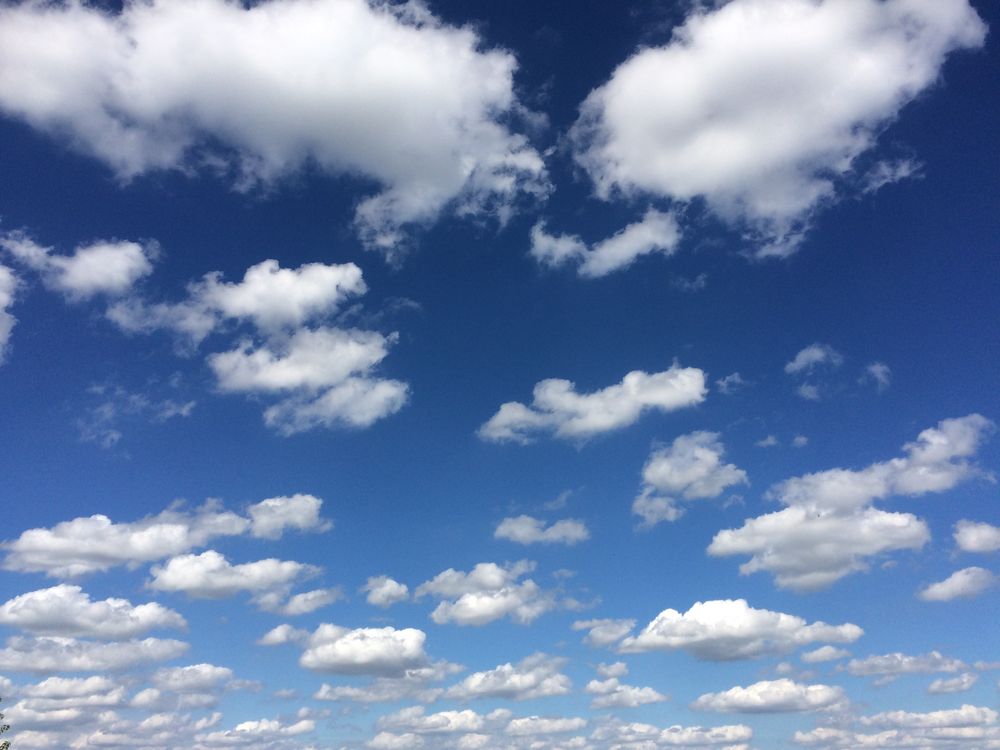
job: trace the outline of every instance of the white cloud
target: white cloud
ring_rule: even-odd
[[[725,395],[731,395],[749,384],[737,371],[715,381],[717,387],[720,392]]]
[[[817,342],[799,351],[793,359],[785,365],[784,371],[788,374],[810,373],[819,366],[838,367],[843,363],[843,356],[830,346]]]
[[[150,274],[153,269],[152,262],[158,251],[155,243],[144,245],[129,241],[105,240],[78,246],[71,255],[53,254],[53,248],[41,246],[22,232],[0,233],[0,247],[22,264],[40,274],[45,285],[73,301],[79,301],[101,294],[116,296],[129,292],[138,280]]]
[[[709,555],[749,554],[751,558],[739,568],[744,575],[763,570],[773,573],[778,586],[798,591],[820,589],[853,572],[867,569],[865,558],[900,549],[921,549],[930,537],[925,523],[911,514],[880,511],[870,503],[894,495],[912,496],[949,490],[960,482],[983,474],[968,460],[994,430],[994,424],[979,414],[959,418],[942,420],[936,427],[922,431],[915,442],[904,445],[905,456],[870,465],[862,470],[832,469],[789,479],[772,487],[767,495],[786,505],[785,509],[746,520],[742,528],[718,532],[708,548]]]
[[[669,370],[651,374],[640,371],[630,372],[617,384],[592,393],[581,394],[576,391],[574,382],[560,379],[546,379],[535,385],[531,407],[515,401],[506,403],[478,431],[482,439],[495,442],[512,441],[522,443],[530,442],[535,433],[552,432],[555,436],[566,439],[582,439],[631,425],[647,410],[671,411],[701,403],[707,394],[704,371],[694,368],[682,368],[675,364]]]
[[[637,622],[633,619],[591,619],[593,620],[577,621],[572,624],[573,631],[587,630],[588,634],[584,638],[584,642],[592,646],[599,647],[608,646],[621,640],[631,632]]]
[[[608,82],[588,95],[571,135],[577,160],[593,179],[599,197],[643,193],[685,202],[700,197],[722,218],[757,235],[759,256],[786,255],[794,251],[817,208],[833,200],[865,154],[873,150],[884,127],[894,120],[904,105],[937,81],[945,58],[954,50],[981,46],[987,29],[965,0],[901,0],[816,3],[809,0],[735,0],[723,5],[697,5],[667,46],[641,49],[615,70]]]
[[[327,523],[314,516],[311,509],[319,507],[310,500],[295,500],[313,496],[295,495],[290,498],[271,498],[253,506],[262,520],[255,525],[254,519],[223,509],[219,501],[209,501],[190,512],[175,504],[161,513],[134,522],[116,523],[104,515],[77,518],[60,523],[51,528],[37,528],[24,531],[17,539],[2,543],[6,554],[3,565],[4,569],[22,572],[43,572],[54,577],[75,577],[124,565],[133,566],[174,556],[205,545],[214,538],[249,534],[271,538],[288,528],[315,531],[328,529]]]
[[[839,649],[829,645],[825,645],[814,650],[801,654],[801,660],[806,663],[821,663],[845,658],[851,655],[849,652],[843,649]]]
[[[269,631],[257,641],[257,644],[267,646],[280,645],[288,643],[305,643],[308,639],[310,635],[308,631],[295,628],[288,624],[281,624]]]
[[[892,711],[861,718],[860,723],[867,726],[880,726],[900,728],[936,728],[978,726],[992,724],[997,721],[998,715],[996,711],[990,708],[964,704],[960,708],[934,711],[925,713],[901,711]]]
[[[506,734],[516,736],[529,736],[580,731],[586,727],[588,721],[581,717],[565,717],[551,718],[534,716],[511,719],[505,730]]]
[[[932,694],[949,694],[967,691],[973,687],[978,680],[978,675],[970,672],[965,672],[953,678],[940,678],[931,682],[926,691]]]
[[[19,281],[16,275],[6,266],[0,265],[0,365],[4,360],[7,352],[9,340],[16,322],[16,318],[10,314],[9,309],[13,305]]]
[[[847,748],[870,747],[900,748],[933,747],[964,748],[992,747],[1000,738],[1000,732],[996,726],[997,714],[993,709],[965,704],[959,708],[926,712],[892,711],[858,718],[854,728],[841,724],[835,727],[819,727],[808,732],[796,732],[794,740],[797,744],[825,748]],[[876,733],[866,733],[856,730],[869,727],[877,729]]]
[[[334,603],[343,598],[343,592],[338,588],[327,588],[307,591],[292,595],[285,599],[285,592],[280,590],[256,596],[255,601],[261,608],[274,613],[292,617],[310,613]]]
[[[381,419],[396,413],[405,405],[409,397],[409,388],[407,384],[396,380],[366,377],[350,377],[315,396],[309,394],[293,396],[267,408],[264,413],[265,424],[286,436],[318,428],[331,428],[345,426],[355,428],[364,428]]]
[[[502,664],[491,670],[473,673],[446,691],[446,697],[457,700],[467,700],[483,698],[500,698],[516,700],[528,700],[537,698],[570,694],[572,681],[559,671],[567,663],[565,659],[552,657],[537,652],[516,664],[508,663]]]
[[[573,545],[586,540],[591,536],[584,522],[574,519],[563,519],[546,526],[543,520],[525,515],[504,518],[497,527],[493,536],[498,539],[504,539],[524,545],[538,543],[555,543]]]
[[[209,692],[220,688],[233,679],[233,672],[230,668],[204,663],[181,667],[161,668],[153,676],[153,682],[159,688],[173,692],[184,693],[194,693]]]
[[[368,578],[366,585],[360,590],[367,593],[366,601],[371,605],[386,608],[401,601],[405,601],[409,595],[409,590],[407,586],[387,576],[383,575]]]
[[[692,705],[693,709],[723,712],[760,713],[793,712],[828,710],[846,705],[845,692],[839,687],[819,684],[809,685],[798,683],[788,679],[781,679],[772,681],[761,681],[745,687],[738,686],[722,692],[702,694]]]
[[[764,448],[773,447],[780,445],[777,437],[772,434],[770,434],[765,437],[759,440],[754,443],[755,446]]]
[[[802,435],[796,435],[792,441],[792,446],[796,448],[802,448],[807,446],[809,442],[809,437]]]
[[[809,401],[818,401],[822,400],[822,397],[819,386],[814,384],[802,383],[796,390],[797,395],[802,398]]]
[[[611,720],[598,727],[592,734],[591,738],[610,747],[634,748],[687,747],[723,746],[728,750],[748,750],[748,743],[753,737],[753,730],[747,725],[730,725],[714,727],[686,726],[676,725],[664,728],[649,724],[636,722],[627,723],[619,720]]]
[[[38,590],[17,596],[0,605],[0,624],[18,628],[42,636],[86,636],[112,640],[122,638],[130,638],[153,629],[186,627],[186,622],[180,614],[157,603],[150,603],[134,606],[127,600],[116,597],[94,602],[79,586],[63,584],[49,588]]]
[[[1000,528],[986,523],[978,523],[962,519],[955,525],[954,538],[960,550],[965,552],[986,553],[1000,550]]]
[[[622,707],[626,708],[668,701],[668,696],[662,694],[651,687],[640,687],[622,684],[618,678],[626,672],[625,665],[619,662],[611,667],[621,666],[616,669],[602,669],[603,665],[598,668],[598,673],[605,679],[601,680],[591,680],[585,687],[586,692],[595,696],[591,704],[592,708],[598,709]]]
[[[379,718],[377,725],[379,729],[390,730],[395,733],[444,734],[474,732],[483,728],[485,722],[483,717],[474,711],[468,709],[459,711],[452,710],[426,714],[423,706],[413,706]]]
[[[247,511],[251,520],[250,534],[255,537],[274,540],[280,538],[288,528],[303,531],[323,532],[332,528],[332,523],[319,516],[323,501],[315,496],[300,493],[290,496],[281,496],[269,498],[248,507]]]
[[[444,692],[443,688],[429,686],[430,682],[437,682],[464,670],[462,666],[444,661],[439,661],[428,665],[404,670],[399,677],[377,677],[365,686],[343,685],[334,686],[324,683],[313,697],[318,700],[335,701],[351,701],[363,703],[396,702],[408,699],[428,704],[439,698]]]
[[[676,438],[670,446],[653,451],[643,469],[643,490],[633,503],[632,512],[643,519],[643,526],[648,527],[663,521],[675,521],[684,511],[676,505],[678,500],[692,500],[718,497],[728,487],[749,482],[746,473],[734,465],[723,463],[724,448],[717,433],[698,431]]]
[[[945,580],[931,584],[920,591],[918,595],[921,600],[928,601],[944,602],[959,598],[974,598],[991,587],[997,582],[997,578],[991,571],[978,567],[968,567],[955,572]]]
[[[433,611],[431,617],[437,624],[452,623],[469,626],[481,626],[507,616],[519,624],[527,624],[556,606],[552,593],[541,589],[531,578],[518,582],[521,577],[534,569],[535,564],[527,560],[502,566],[492,563],[479,563],[468,573],[451,569],[442,572],[432,579],[421,584],[415,591],[416,599],[430,594],[442,600]]]
[[[43,131],[65,134],[75,148],[106,162],[123,180],[155,169],[190,169],[206,162],[235,171],[238,187],[278,179],[311,163],[332,174],[360,175],[374,180],[383,190],[360,203],[355,217],[364,240],[388,251],[397,249],[402,225],[432,221],[446,207],[460,214],[491,212],[504,219],[519,195],[546,192],[545,168],[538,153],[502,123],[522,110],[513,92],[514,57],[509,52],[486,49],[473,29],[446,26],[421,5],[387,5],[348,0],[305,3],[275,0],[247,8],[215,0],[185,6],[160,0],[149,4],[129,4],[118,16],[84,6],[46,7],[27,5],[6,8],[0,18],[0,67],[11,72],[0,87],[0,108]],[[227,51],[225,66],[217,64],[220,39]]]
[[[685,650],[702,660],[721,661],[752,658],[764,655],[785,653],[797,647],[817,642],[850,643],[861,637],[863,629],[850,623],[835,626],[820,622],[809,624],[802,618],[788,614],[750,607],[744,599],[697,602],[684,614],[670,608],[661,612],[638,635],[627,637],[620,642],[619,651],[628,653],[662,650]]]
[[[892,372],[889,366],[881,362],[875,362],[868,365],[865,370],[865,379],[871,379],[875,384],[878,391],[881,392],[888,388],[891,383],[892,377]]]
[[[348,629],[324,622],[309,636],[299,663],[305,668],[316,671],[339,674],[399,675],[410,669],[425,665],[427,658],[424,649],[426,634],[422,631],[411,628],[397,629],[390,627]]]
[[[966,665],[962,661],[946,657],[935,650],[925,654],[912,656],[900,652],[871,656],[864,659],[852,659],[847,666],[847,671],[854,676],[896,676],[904,674],[929,674],[939,672],[953,673],[965,669]]]
[[[122,670],[139,664],[176,658],[187,650],[188,644],[179,641],[153,638],[107,643],[100,643],[63,637],[42,637],[36,638],[12,637],[7,640],[5,648],[0,649],[0,661],[6,669],[17,672],[35,672],[46,674],[71,671],[100,672]]]
[[[285,589],[299,578],[316,573],[316,567],[292,561],[284,561],[271,558],[248,563],[233,565],[221,554],[212,549],[200,554],[188,554],[171,558],[165,565],[152,566],[149,588],[161,591],[182,592],[192,597],[212,599],[229,597],[243,591],[258,594]]]
[[[628,225],[612,236],[589,248],[576,236],[554,236],[546,233],[542,222],[536,223],[531,232],[531,255],[544,265],[555,267],[571,263],[576,264],[579,275],[588,278],[598,278],[628,267],[639,258],[645,255],[658,253],[670,256],[675,252],[680,239],[680,230],[675,216],[671,213],[665,213],[649,208],[640,221]]]
[[[287,737],[294,737],[312,732],[315,728],[315,720],[306,718],[289,724],[276,719],[264,719],[241,722],[232,729],[212,732],[199,736],[200,743],[207,747],[251,746],[258,747],[262,745],[276,747],[275,743]]]
[[[366,742],[365,745],[373,750],[407,750],[414,748],[422,747],[424,743],[423,738],[418,735],[411,733],[397,734],[389,732],[380,732],[370,740]]]

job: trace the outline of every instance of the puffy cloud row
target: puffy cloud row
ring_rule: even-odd
[[[924,712],[892,711],[860,717],[854,727],[833,726],[817,728],[807,732],[796,732],[793,739],[796,743],[807,747],[826,748],[881,747],[885,748],[924,747],[966,748],[991,747],[1000,739],[1000,728],[997,724],[998,713],[990,708],[965,704],[958,708]]]
[[[746,520],[742,528],[718,532],[707,550],[714,556],[750,555],[750,560],[740,566],[741,573],[772,572],[779,587],[800,591],[821,589],[854,572],[867,569],[866,558],[895,550],[923,548],[930,536],[926,524],[912,514],[883,511],[872,506],[873,502],[894,495],[912,496],[948,490],[961,482],[982,474],[969,460],[995,428],[992,422],[977,413],[960,418],[942,420],[937,426],[922,431],[915,442],[904,445],[904,456],[871,465],[861,470],[833,469],[790,479],[773,486],[767,495],[788,507],[782,510]]]

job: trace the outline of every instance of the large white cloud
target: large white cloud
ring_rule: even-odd
[[[414,706],[380,717],[377,723],[378,728],[399,733],[411,732],[419,734],[443,734],[473,732],[482,729],[485,722],[483,716],[469,709],[443,711],[427,715],[423,706]]]
[[[649,527],[663,521],[674,521],[684,513],[677,505],[677,501],[719,497],[727,487],[748,483],[746,472],[734,465],[723,463],[724,448],[717,433],[699,431],[677,437],[670,446],[653,451],[643,469],[643,490],[632,504],[632,512],[643,519],[642,526]]]
[[[948,601],[958,598],[974,598],[994,585],[997,581],[997,577],[990,571],[980,567],[969,567],[957,571],[944,580],[929,585],[919,592],[918,597],[925,601]]]
[[[645,411],[656,410],[667,412],[702,403],[707,393],[704,372],[696,368],[685,368],[675,365],[665,371],[652,374],[636,370],[625,375],[621,382],[592,393],[579,393],[571,381],[560,379],[541,380],[534,388],[532,405],[528,406],[519,402],[507,402],[478,430],[481,439],[497,442],[509,441],[527,443],[538,433],[551,433],[564,439],[583,439],[633,424]]]
[[[25,531],[15,540],[3,543],[2,548],[6,553],[3,565],[4,569],[22,572],[42,572],[55,577],[72,577],[105,570],[122,565],[134,565],[165,559],[205,545],[214,538],[246,534],[273,538],[289,527],[307,531],[323,531],[330,525],[312,512],[321,501],[307,494],[267,499],[250,507],[251,518],[223,509],[218,501],[210,501],[190,511],[175,505],[158,514],[133,522],[117,523],[103,515],[77,518],[57,524],[51,528],[36,528]]]
[[[846,697],[843,688],[819,684],[807,685],[784,678],[778,680],[757,682],[746,687],[735,687],[725,691],[701,695],[692,705],[694,709],[724,712],[759,713],[793,712],[827,710],[845,705]]]
[[[986,523],[961,520],[955,525],[954,538],[959,549],[965,552],[986,553],[1000,550],[1000,527]]]
[[[492,563],[479,563],[468,573],[451,569],[446,570],[417,587],[414,595],[418,599],[428,594],[442,599],[430,616],[437,624],[452,623],[469,626],[481,626],[507,616],[521,624],[527,624],[556,606],[553,593],[543,589],[531,579],[518,580],[533,570],[536,565],[528,560],[502,566]]]
[[[869,747],[892,748],[923,748],[932,747],[969,749],[993,747],[1000,741],[1000,729],[997,725],[998,713],[991,708],[965,704],[958,708],[921,712],[897,710],[859,717],[852,726],[841,723],[835,726],[819,727],[808,732],[796,732],[793,739],[798,745],[821,748],[850,748]]]
[[[747,750],[754,733],[750,726],[743,725],[727,725],[715,727],[687,726],[676,725],[663,728],[646,723],[611,720],[598,727],[592,734],[591,738],[610,747],[651,749],[659,748],[723,746],[729,750]]]
[[[502,698],[516,700],[527,700],[544,697],[563,695],[571,693],[572,681],[561,670],[567,660],[537,652],[516,664],[506,663],[489,670],[473,673],[447,690],[446,697],[458,700],[489,698]]]
[[[243,564],[232,564],[221,554],[212,549],[200,554],[190,554],[173,557],[164,565],[153,566],[151,570],[152,578],[147,586],[158,591],[182,592],[192,597],[212,599],[229,597],[244,591],[260,595],[277,590],[282,591],[299,579],[317,572],[316,567],[293,561],[284,561],[271,558]]]
[[[922,431],[915,442],[904,445],[904,456],[870,465],[862,470],[832,469],[789,479],[771,488],[768,495],[786,505],[785,509],[747,520],[741,528],[718,532],[707,551],[716,556],[747,554],[752,557],[739,568],[744,575],[762,570],[772,572],[779,587],[800,591],[820,589],[853,572],[867,569],[866,558],[899,549],[920,549],[930,539],[926,524],[912,514],[882,511],[871,506],[873,502],[894,495],[912,496],[949,490],[960,482],[982,474],[969,460],[994,430],[994,424],[978,413],[959,418],[942,420],[936,427]]]
[[[847,671],[854,676],[869,676],[892,677],[904,674],[928,674],[940,672],[952,673],[965,669],[966,665],[960,660],[947,657],[936,651],[931,651],[926,654],[910,655],[899,652],[872,656],[862,659],[852,659],[847,666]]]
[[[447,207],[460,214],[491,212],[505,218],[519,195],[546,192],[545,168],[537,152],[500,122],[522,109],[513,92],[514,56],[507,52],[485,49],[474,30],[444,25],[422,5],[370,3],[365,0],[272,0],[249,7],[217,0],[178,3],[159,0],[150,3],[128,2],[120,15],[77,4],[46,6],[30,3],[3,8],[0,24],[0,110],[68,140],[75,148],[99,158],[125,179],[156,169],[192,169],[204,164],[234,172],[238,187],[279,178],[310,164],[333,174],[359,175],[374,180],[383,190],[359,204],[356,220],[368,243],[393,251],[404,224],[429,222]]]
[[[817,207],[830,201],[877,143],[879,134],[907,103],[938,80],[945,58],[954,50],[981,46],[986,28],[966,0],[853,0],[846,2],[803,0],[734,0],[724,4],[698,4],[666,46],[643,48],[616,69],[608,82],[588,95],[572,133],[577,161],[588,171],[600,196],[641,193],[682,201],[703,198],[717,215],[758,235],[758,255],[785,255],[794,250]]]
[[[62,637],[12,637],[7,640],[4,648],[0,650],[0,661],[6,670],[17,672],[35,672],[43,674],[72,671],[99,672],[122,670],[139,664],[176,658],[188,649],[188,644],[175,640],[151,638],[105,643]]]
[[[402,675],[407,670],[422,666],[428,661],[423,647],[427,636],[423,631],[411,628],[397,629],[392,627],[351,629],[325,623],[319,626],[305,641],[305,648],[299,662],[302,666],[315,671],[342,674]]]
[[[42,246],[23,233],[10,232],[0,234],[0,247],[22,264],[40,274],[45,285],[75,302],[101,294],[117,296],[129,292],[138,280],[153,272],[152,260],[158,251],[155,243],[144,245],[129,241],[106,240],[78,246],[71,255],[54,254],[53,248]]]
[[[597,278],[625,268],[644,255],[659,253],[669,256],[675,252],[680,239],[680,231],[675,215],[649,209],[640,221],[630,224],[614,235],[588,248],[579,237],[571,235],[552,235],[546,232],[544,223],[540,222],[532,228],[530,254],[541,264],[552,268],[575,263],[579,275],[588,278]]]
[[[104,639],[130,638],[153,629],[172,628],[186,628],[186,622],[180,614],[157,603],[147,603],[134,606],[127,600],[116,597],[94,602],[79,586],[63,584],[39,590],[17,596],[0,605],[0,624],[15,627],[42,636],[86,636]]]
[[[788,614],[750,607],[744,599],[697,602],[685,613],[670,609],[664,610],[637,635],[624,638],[618,646],[620,652],[641,652],[657,650],[686,650],[699,659],[718,661],[744,659],[790,651],[796,647],[817,642],[850,643],[861,637],[863,630],[855,624],[829,625],[823,622],[807,623],[803,618]]]

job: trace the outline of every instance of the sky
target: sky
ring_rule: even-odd
[[[986,0],[635,0],[620,2],[293,0],[132,0],[126,2],[2,2],[0,12],[0,694],[13,750],[73,748],[335,750],[543,750],[1000,748],[1000,553],[998,387],[1000,289],[999,6]]]

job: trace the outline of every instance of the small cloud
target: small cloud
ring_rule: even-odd
[[[772,434],[766,435],[766,437],[755,442],[755,446],[765,448],[770,447],[774,447],[779,445],[779,440]]]
[[[730,395],[751,384],[743,379],[739,372],[735,372],[715,381],[719,391],[725,395]]]

